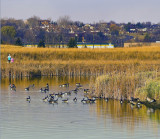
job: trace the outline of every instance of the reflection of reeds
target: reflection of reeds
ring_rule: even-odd
[[[8,76],[10,71],[13,76],[18,77],[23,76],[46,75],[50,76],[57,75],[100,75],[105,74],[111,72],[125,72],[130,70],[135,72],[142,71],[151,71],[160,70],[159,64],[160,54],[160,47],[155,47],[133,48],[127,48],[105,49],[67,49],[45,48],[34,48],[14,47],[6,46],[2,45],[1,52],[1,58],[2,60],[1,65],[2,77]],[[7,61],[7,56],[9,52],[14,59],[14,63],[8,64]]]
[[[130,97],[137,97],[144,101],[146,98],[147,97],[154,98],[158,100],[159,100],[160,96],[160,83],[158,82],[150,82],[150,84],[148,86],[147,84],[148,80],[152,80],[155,78],[157,78],[158,74],[157,72],[146,72],[134,73],[127,72],[123,73],[111,73],[106,75],[98,76],[95,82],[95,94],[98,96],[102,96],[117,99],[130,99]],[[139,93],[134,93],[137,91]],[[143,91],[140,90],[144,89],[143,90]],[[146,87],[147,86],[147,89]],[[143,88],[144,87],[146,88]]]
[[[90,106],[92,111],[90,112],[96,112],[98,118],[103,117],[105,121],[105,119],[111,119],[114,124],[115,122],[117,127],[117,125],[120,127],[125,124],[127,127],[131,132],[135,130],[136,125],[140,123],[143,124],[143,128],[148,127],[148,123],[150,122],[149,118],[150,119],[152,120],[153,130],[155,130],[158,128],[157,124],[158,126],[157,121],[158,123],[160,122],[160,118],[159,114],[160,110],[156,110],[153,112],[148,108],[144,106],[141,106],[143,107],[139,109],[135,108],[131,108],[131,106],[129,103],[125,103],[121,104],[120,103],[119,101],[111,100],[110,99],[107,103],[105,100],[97,100],[96,107],[96,111],[91,107],[95,107],[94,106]],[[106,125],[108,124],[107,122]]]

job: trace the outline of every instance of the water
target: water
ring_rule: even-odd
[[[159,139],[160,137],[160,110],[149,109],[144,106],[139,109],[135,108],[131,108],[130,104],[120,104],[119,101],[112,101],[106,102],[102,100],[95,103],[97,104],[82,104],[80,100],[83,98],[83,91],[79,91],[77,95],[73,93],[71,96],[65,96],[65,98],[69,97],[69,104],[63,103],[60,98],[58,104],[49,104],[42,101],[42,100],[47,94],[37,91],[42,87],[49,83],[50,87],[50,93],[75,89],[75,83],[81,82],[84,88],[88,88],[90,78],[78,77],[71,78],[65,77],[59,77],[49,78],[45,77],[43,78],[29,79],[25,78],[22,80],[14,80],[10,81],[7,79],[3,79],[1,83],[1,102],[0,109],[1,113],[0,118],[0,135],[1,139],[36,139],[34,138],[43,139],[52,139],[50,138],[59,139],[100,139],[109,138],[136,139],[140,138]],[[9,82],[16,84],[17,88],[16,92],[10,90],[8,86]],[[35,88],[30,90],[29,92],[25,91],[24,92],[24,88],[33,83],[35,84]],[[67,82],[71,83],[69,88],[59,88],[59,85]],[[31,98],[31,103],[27,102],[26,99],[30,94]],[[76,96],[78,99],[77,103],[73,102],[73,98]]]

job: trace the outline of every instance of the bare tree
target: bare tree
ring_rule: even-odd
[[[60,27],[67,28],[72,22],[72,21],[69,16],[64,16],[60,17],[57,21],[57,22]]]
[[[27,22],[30,28],[33,28],[38,26],[39,24],[39,22],[40,18],[36,16],[34,16],[32,17],[28,19],[27,18]]]

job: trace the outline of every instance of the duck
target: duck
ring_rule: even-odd
[[[77,102],[77,98],[76,97],[72,100],[75,102]]]
[[[26,101],[29,101],[30,103],[31,99],[29,95],[26,99]]]
[[[64,103],[68,103],[68,99],[69,101],[68,97],[67,99],[63,99],[62,102]]]

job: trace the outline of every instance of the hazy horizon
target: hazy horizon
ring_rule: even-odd
[[[73,21],[80,21],[86,23],[93,23],[101,21],[107,22],[114,21],[118,23],[125,23],[130,22],[134,23],[139,22],[147,22],[149,21],[153,23],[159,23],[160,21],[160,13],[159,15],[160,9],[159,10],[160,1],[158,0],[119,0],[120,1],[114,0],[82,0],[80,1],[72,0],[22,0],[24,1],[18,0],[1,0],[1,18],[10,18],[21,19],[25,20],[35,15],[36,16],[40,17],[41,19],[45,19],[49,18],[53,21],[57,21],[58,18],[62,16],[68,15]]]

